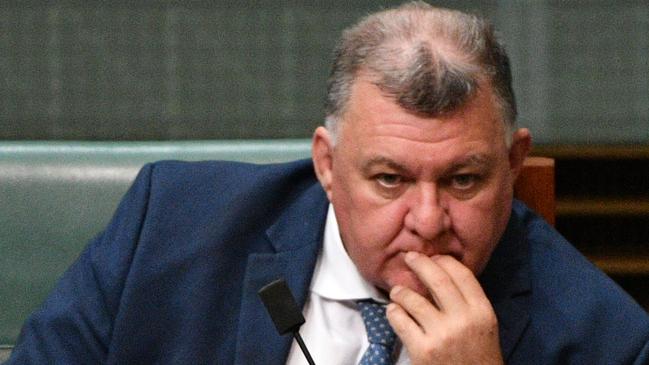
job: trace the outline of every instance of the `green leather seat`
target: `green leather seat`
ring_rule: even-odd
[[[230,141],[133,142],[0,142],[0,361],[7,357],[25,319],[42,301],[66,268],[70,265],[90,239],[102,230],[110,218],[119,201],[144,163],[166,159],[189,160],[206,160],[219,159],[263,163],[278,162],[310,157],[310,140],[234,140]]]

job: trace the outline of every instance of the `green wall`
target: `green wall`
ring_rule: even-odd
[[[162,140],[169,139],[261,138],[307,137],[322,119],[322,107],[332,48],[341,30],[366,13],[399,3],[395,1],[335,1],[322,2],[274,1],[201,2],[159,1],[109,2],[57,1],[0,1],[0,139]],[[531,127],[538,143],[648,143],[649,135],[649,4],[645,1],[500,1],[443,1],[438,3],[483,13],[495,22],[508,46],[513,62],[516,89],[521,111],[520,124]]]

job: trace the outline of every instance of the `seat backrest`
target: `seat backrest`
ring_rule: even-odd
[[[531,208],[541,215],[547,221],[554,226],[555,223],[555,212],[556,208],[555,195],[555,164],[554,159],[542,157],[528,157],[525,161],[523,167],[515,184],[515,197],[524,202]]]
[[[0,363],[17,339],[22,324],[30,313],[42,302],[57,280],[79,254],[88,241],[105,227],[122,197],[143,165],[148,162],[167,159],[186,160],[233,160],[257,163],[271,163],[310,157],[310,140],[246,140],[123,142],[27,141],[0,141]]]
[[[21,326],[27,315],[41,303],[57,279],[78,255],[87,242],[106,225],[119,201],[144,163],[164,159],[198,160],[221,159],[262,163],[277,162],[310,157],[310,140],[249,140],[239,141],[101,142],[0,142],[0,359],[15,342]],[[553,197],[553,178],[537,158],[530,158],[526,163],[518,182],[516,192],[529,206],[543,214],[549,221],[553,222],[554,201],[549,202],[548,197]]]

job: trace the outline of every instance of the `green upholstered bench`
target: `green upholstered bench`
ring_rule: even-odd
[[[89,240],[103,229],[123,195],[144,163],[165,159],[188,160],[210,160],[214,159],[233,160],[261,163],[278,162],[310,157],[310,140],[296,140],[173,141],[169,142],[100,142],[0,141],[0,361],[7,358],[16,340],[23,322],[30,313],[39,306],[58,278],[77,256]]]

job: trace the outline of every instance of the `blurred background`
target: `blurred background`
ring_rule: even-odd
[[[330,67],[332,49],[342,29],[369,12],[400,3],[396,1],[351,1],[333,0],[324,2],[242,1],[235,2],[115,1],[106,2],[66,1],[2,1],[0,5],[0,139],[132,140],[308,137],[321,120],[326,78]],[[530,1],[439,1],[435,3],[480,13],[493,20],[508,48],[513,62],[515,86],[520,107],[520,124],[532,128],[536,143],[623,144],[649,142],[649,4],[645,1]]]
[[[400,3],[396,1],[329,1],[324,2],[270,1],[109,1],[0,1],[0,140],[98,140],[102,141],[212,139],[308,138],[323,119],[323,103],[332,50],[341,30],[369,12]],[[434,4],[477,12],[492,19],[509,49],[520,112],[519,125],[531,128],[536,145],[534,153],[557,158],[557,228],[649,309],[649,4],[646,0],[536,1],[475,1],[438,1]]]

